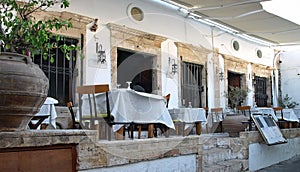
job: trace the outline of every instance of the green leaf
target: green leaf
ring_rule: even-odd
[[[10,49],[11,45],[10,47],[10,44],[6,44],[5,47],[6,49]]]

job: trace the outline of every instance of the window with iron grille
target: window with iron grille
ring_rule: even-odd
[[[203,66],[201,65],[185,62],[183,62],[181,66],[181,77],[182,97],[182,104],[187,107],[191,101],[192,108],[193,107],[202,107],[201,95],[203,90],[202,83],[202,72]]]
[[[54,62],[50,62],[50,58],[45,59],[40,55],[35,55],[33,59],[34,63],[38,65],[43,70],[49,81],[49,86],[48,97],[53,97],[59,101],[58,105],[65,106],[67,102],[75,100],[75,84],[77,73],[74,69],[76,64],[76,54],[77,54],[75,50],[70,53],[70,61],[66,58],[64,53],[58,48],[52,50],[49,53],[49,58],[51,53],[54,60]],[[74,39],[66,38],[62,41],[58,42],[58,46],[64,44],[70,45],[73,44],[77,46],[78,40]]]
[[[267,106],[268,95],[267,94],[267,78],[263,77],[254,76],[256,77],[254,77],[255,91],[255,99],[256,105],[262,107]]]

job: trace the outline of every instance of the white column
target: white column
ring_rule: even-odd
[[[253,106],[254,104],[254,91],[253,82],[252,77],[253,79],[252,72],[252,68],[251,64],[248,64],[247,69],[246,84],[247,82],[248,95],[246,99],[246,104],[250,106]]]
[[[214,68],[213,59],[213,55],[212,53],[208,55],[207,68],[207,85],[208,89],[207,92],[208,98],[207,96],[208,102],[208,107],[210,108],[215,106],[214,101],[214,74],[215,76]]]
[[[169,39],[161,43],[161,53],[162,51],[161,58],[161,62],[162,66],[161,66],[162,86],[162,92],[163,96],[168,94],[170,93],[171,95],[169,103],[169,108],[178,108],[179,102],[179,84],[178,86],[179,82],[178,72],[174,74],[170,74],[169,58],[175,59],[176,60],[176,64],[178,64],[178,69],[180,68],[180,64],[178,63],[177,54],[177,48],[173,40]]]
[[[225,80],[224,75],[225,77],[224,70],[224,59],[220,54],[219,56],[219,72],[222,72],[223,74],[223,78],[224,79],[220,80],[219,85],[220,83],[220,106],[224,108],[226,107],[226,103],[225,88]]]

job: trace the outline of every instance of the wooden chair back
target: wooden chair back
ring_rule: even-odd
[[[254,130],[252,129],[254,125],[253,122],[252,118],[251,117],[251,106],[239,106],[238,105],[237,110],[241,112],[244,116],[249,117],[249,120],[247,121],[241,122],[244,123],[248,123],[249,127],[249,131],[250,131]]]
[[[168,109],[168,106],[171,94],[170,93],[165,96],[164,97],[166,101],[166,106]]]
[[[168,130],[167,132],[168,128],[167,126],[163,124],[157,123],[158,124],[150,124],[146,125],[148,128],[148,138],[149,136],[152,137],[151,130],[152,125],[153,125],[154,129],[153,134],[156,138],[158,134],[158,128],[166,135],[168,135]],[[164,95],[164,99],[166,100],[166,106],[168,109],[168,106],[171,94],[170,93],[165,96]],[[139,129],[138,136],[140,136],[141,129],[140,131]],[[141,123],[139,127],[138,125],[138,127],[142,128]]]
[[[215,113],[219,113],[223,112],[223,108],[213,108],[212,107],[211,112]]]
[[[92,85],[78,86],[77,89],[77,93],[82,94],[93,94],[97,93],[108,92],[109,90],[109,86],[108,84],[105,84],[101,85]]]
[[[72,128],[75,129],[82,129],[81,125],[80,124],[80,123],[75,121],[75,115],[73,109],[73,104],[70,100],[70,102],[67,102],[67,106],[71,115],[72,121]]]
[[[284,107],[273,107],[274,112],[277,117],[277,113],[280,113],[281,115],[281,120],[283,120],[283,110],[282,112],[283,108]]]
[[[243,115],[249,117],[250,117],[251,113],[251,106],[237,106],[237,110],[241,112],[242,112]]]
[[[220,132],[223,132],[223,124],[222,122],[224,119],[225,118],[223,112],[223,108],[211,108],[212,121],[215,122],[213,121],[218,121],[220,128]]]
[[[206,114],[206,117],[207,119],[208,115],[209,108],[207,107],[202,108],[205,110]]]

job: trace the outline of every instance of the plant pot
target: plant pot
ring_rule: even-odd
[[[227,114],[225,118],[222,123],[224,132],[228,132],[230,137],[238,137],[240,132],[245,130],[247,126],[247,124],[242,122],[248,121],[248,117],[245,116],[241,114]]]
[[[36,65],[31,61],[30,57],[15,53],[10,53],[2,52],[0,55],[0,122],[0,131],[19,131],[27,129],[27,126],[33,116],[39,111],[47,96],[48,88],[48,80],[43,71]]]

